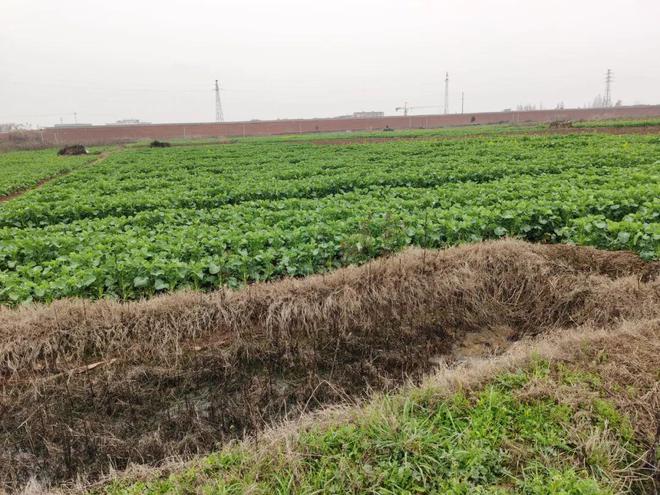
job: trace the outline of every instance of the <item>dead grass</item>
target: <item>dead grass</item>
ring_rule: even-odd
[[[630,252],[604,252],[589,248],[561,245],[531,245],[520,241],[506,240],[435,251],[411,249],[392,257],[375,260],[362,266],[344,268],[330,274],[254,285],[238,291],[223,290],[208,294],[184,292],[137,302],[62,300],[49,305],[36,305],[13,310],[0,308],[0,377],[63,372],[93,362],[115,357],[128,362],[136,360],[171,365],[194,347],[209,348],[225,347],[249,338],[286,345],[304,338],[319,341],[358,334],[414,332],[431,325],[435,330],[467,332],[502,325],[514,328],[518,336],[553,327],[591,323],[602,324],[621,318],[650,317],[658,314],[660,262],[646,263]]]
[[[97,477],[114,465],[119,470],[132,462],[155,463],[173,455],[187,456],[209,451],[226,440],[260,432],[268,423],[375,390],[386,390],[427,373],[444,355],[451,362],[453,347],[459,347],[465,336],[484,331],[502,335],[499,349],[520,338],[562,328],[608,327],[626,320],[653,322],[655,330],[660,312],[659,263],[645,263],[631,253],[606,253],[587,248],[534,245],[508,240],[434,251],[411,249],[399,255],[313,277],[254,285],[238,291],[219,291],[211,294],[181,293],[138,302],[68,300],[0,312],[0,464],[8,467],[1,474],[4,486],[17,487],[36,477],[45,484],[74,480],[78,476]]]
[[[544,360],[549,362],[552,368],[562,370],[550,377],[541,377],[526,384],[516,395],[523,402],[550,398],[579,411],[605,394],[621,413],[631,419],[635,437],[645,450],[625,472],[615,472],[614,484],[619,484],[619,493],[629,493],[630,483],[642,481],[647,487],[658,486],[658,469],[655,453],[659,440],[657,432],[660,421],[657,412],[660,408],[660,387],[657,374],[660,367],[660,319],[634,322],[625,321],[607,328],[584,326],[571,329],[559,329],[552,333],[516,341],[504,352],[496,356],[468,358],[456,363],[441,365],[419,383],[409,383],[400,389],[396,397],[405,400],[413,394],[427,397],[431,394],[437,400],[449,399],[458,392],[465,394],[475,393],[499,376],[527,369]],[[269,466],[268,459],[281,454],[285,464],[294,464],[301,459],[296,442],[301,434],[311,431],[323,431],[337,426],[359,422],[362,418],[381,417],[390,413],[389,407],[384,407],[384,400],[391,402],[385,394],[376,393],[366,402],[337,405],[305,414],[295,419],[275,424],[233,446],[248,452],[253,463],[260,466]],[[66,493],[85,493],[89,490],[100,490],[111,481],[125,480],[129,483],[147,482],[186,472],[196,472],[194,482],[199,485],[212,481],[202,458],[186,461],[179,458],[169,458],[156,467],[132,463],[124,472],[113,472],[91,485],[81,483],[69,487]],[[616,425],[594,426],[589,420],[578,416],[570,427],[570,435],[583,459],[599,454],[614,466],[630,455],[615,438],[621,435]],[[590,386],[590,379],[600,379],[594,386]],[[572,375],[577,376],[574,383],[570,381]],[[35,483],[42,491],[44,486]]]

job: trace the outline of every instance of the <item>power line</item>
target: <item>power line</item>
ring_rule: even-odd
[[[182,88],[148,87],[124,86],[115,86],[91,84],[80,84],[76,82],[56,81],[45,83],[34,81],[8,80],[2,80],[0,83],[4,83],[23,86],[27,85],[36,86],[46,86],[50,88],[56,87],[68,89],[83,90],[89,90],[101,92],[106,92],[110,91],[119,92],[134,92],[157,93],[208,93],[210,89],[197,89],[181,87]],[[226,92],[228,91],[233,92],[237,91],[244,92],[243,88],[240,90],[222,87],[219,91]]]

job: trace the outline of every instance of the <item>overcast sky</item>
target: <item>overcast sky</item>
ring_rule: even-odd
[[[604,91],[605,69],[614,70],[613,99],[626,103],[660,103],[660,0],[443,0],[102,0],[0,0],[0,122],[28,122],[42,125],[72,121],[76,111],[79,122],[104,123],[130,117],[152,122],[213,121],[215,116],[213,80],[220,79],[225,120],[237,120],[335,116],[362,110],[378,110],[390,114],[407,100],[411,106],[443,105],[445,71],[450,75],[450,112],[460,112],[461,91],[465,92],[465,112],[494,111],[522,104],[582,106]],[[415,113],[441,112],[441,108],[425,108]]]

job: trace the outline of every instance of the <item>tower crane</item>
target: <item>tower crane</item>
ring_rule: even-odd
[[[409,106],[407,101],[406,103],[405,101],[404,106],[395,108],[395,111],[398,112],[403,110],[403,114],[404,116],[408,116],[408,112],[412,110],[430,108],[442,108],[442,106],[440,105],[422,106]]]

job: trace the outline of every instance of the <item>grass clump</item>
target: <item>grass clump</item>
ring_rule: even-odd
[[[434,493],[451,494],[612,494],[644,487],[641,477],[635,478],[634,467],[640,449],[629,420],[606,396],[595,373],[533,357],[525,366],[502,372],[478,387],[458,389],[448,393],[432,386],[414,388],[396,395],[385,396],[352,413],[345,421],[315,424],[300,431],[295,436],[277,440],[264,449],[258,442],[235,444],[205,458],[186,470],[162,479],[138,482],[116,481],[103,489],[109,495],[184,493],[224,494],[361,493],[396,494]],[[568,382],[579,398],[567,396],[564,401],[556,392]],[[582,397],[582,390],[589,390],[595,397]]]

